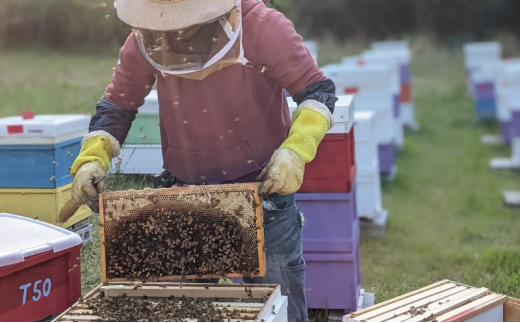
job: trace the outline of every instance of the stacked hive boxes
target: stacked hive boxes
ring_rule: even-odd
[[[4,322],[15,321],[38,321],[60,313],[76,302],[81,297],[81,283],[80,250],[82,243],[82,238],[76,234],[58,227],[43,222],[0,212],[0,321]],[[43,207],[39,206],[38,210],[45,212]]]
[[[496,42],[480,42],[478,43],[469,43],[464,46],[465,64],[468,80],[468,90],[470,94],[475,100],[475,107],[478,118],[482,120],[487,119],[492,119],[496,117],[496,111],[495,93],[493,77],[493,65],[500,62],[502,54],[502,48],[500,44]]]
[[[400,100],[400,115],[403,125],[413,130],[418,129],[418,125],[415,119],[414,107],[412,99],[411,88],[411,75],[410,71],[411,57],[411,53],[407,43],[404,41],[385,41],[381,42],[376,42],[372,44],[372,50],[387,53],[398,58],[399,63],[401,91]]]
[[[89,115],[36,115],[28,112],[19,117],[9,117],[0,119],[0,211],[38,219],[51,224],[57,225],[57,217],[62,207],[71,197],[70,193],[72,180],[69,170],[80,150],[82,137],[87,133],[90,119]],[[60,225],[66,228],[70,228],[82,234],[86,240],[90,239],[92,226],[88,224],[87,217],[92,213],[88,207],[82,206],[69,221]]]
[[[373,233],[381,234],[378,232],[374,232],[377,227],[380,230],[384,230],[386,223],[388,212],[382,208],[381,186],[380,179],[377,142],[375,136],[376,130],[375,113],[371,111],[358,111],[354,113],[355,122],[354,126],[355,132],[355,156],[357,168],[356,189],[357,187],[357,206],[359,218],[363,220],[362,225],[369,224]]]
[[[356,169],[354,146],[353,113],[353,96],[340,96],[334,112],[335,126],[327,134],[319,147],[315,160],[307,165],[303,184],[296,196],[297,206],[306,216],[307,222],[302,234],[304,258],[307,265],[306,278],[307,298],[309,308],[340,310],[350,312],[356,309],[361,285],[359,245],[359,222],[356,209],[356,189],[355,185]],[[289,106],[292,112],[296,109],[296,104],[290,99]]]
[[[376,122],[376,135],[378,146],[378,156],[380,173],[385,177],[393,177],[397,171],[396,160],[396,116],[395,112],[396,94],[395,69],[387,65],[369,64],[343,64],[323,67],[324,74],[336,83],[336,90],[338,95],[342,93],[356,94],[356,111],[374,111]]]
[[[394,113],[395,123],[394,121],[395,129],[395,144],[398,149],[404,149],[404,126],[401,115],[401,99],[405,95],[402,91],[400,76],[400,61],[399,57],[389,52],[371,51],[367,51],[362,54],[361,61],[364,64],[370,65],[375,64],[388,66],[392,71],[392,80],[393,102]]]
[[[517,60],[510,60],[499,64],[495,69],[496,74],[495,85],[497,101],[497,110],[500,122],[501,130],[501,137],[503,142],[512,144],[512,158],[499,158],[491,161],[491,168],[520,168],[520,62]]]
[[[112,172],[127,174],[160,174],[163,170],[163,163],[159,123],[159,107],[157,91],[153,90],[145,99],[144,105],[140,108],[135,120],[132,125],[122,150],[119,161],[114,164],[112,168]]]

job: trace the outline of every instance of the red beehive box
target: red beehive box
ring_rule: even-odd
[[[77,301],[81,295],[80,249],[82,245],[82,240],[80,236],[67,230],[42,222],[15,215],[0,213],[0,321],[36,321],[61,313]]]
[[[355,179],[356,171],[354,147],[353,113],[354,109],[353,100],[353,96],[344,95],[338,97],[333,116],[335,124],[328,132],[318,148],[316,158],[310,163],[306,165],[304,180],[299,192],[351,192]],[[292,113],[296,108],[296,104],[289,101],[289,107]]]

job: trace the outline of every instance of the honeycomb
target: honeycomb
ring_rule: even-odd
[[[100,215],[103,263],[103,282],[131,280],[152,281],[180,279],[196,279],[246,277],[260,277],[265,275],[265,252],[262,219],[262,211],[257,184],[231,184],[225,185],[180,187],[165,189],[146,189],[141,191],[133,190],[103,193],[100,198]]]

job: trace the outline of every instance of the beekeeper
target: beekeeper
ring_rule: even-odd
[[[88,205],[97,213],[98,193],[103,191],[104,182],[92,181],[106,175],[113,158],[117,157],[138,111],[156,82],[158,92],[161,141],[165,169],[186,184],[213,184],[261,181],[260,193],[273,207],[264,210],[267,265],[268,271],[262,282],[281,285],[289,300],[289,321],[307,321],[306,297],[304,289],[305,269],[300,238],[305,218],[296,208],[294,194],[302,184],[305,164],[313,160],[319,143],[333,123],[332,114],[336,100],[334,83],[325,78],[289,20],[259,0],[117,0],[117,16],[133,29],[122,49],[111,81],[96,108],[96,112],[90,123],[90,132],[84,137],[81,151],[70,170],[74,177],[72,196],[79,203]],[[285,88],[299,106],[291,118],[285,98]]]

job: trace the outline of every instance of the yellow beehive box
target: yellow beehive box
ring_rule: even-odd
[[[54,225],[67,228],[87,218],[93,212],[86,206],[81,206],[78,210],[66,223],[60,224],[57,223],[58,214],[67,201],[71,199],[71,184],[54,189],[14,189],[6,188],[0,189],[0,213],[9,213],[36,219]]]

